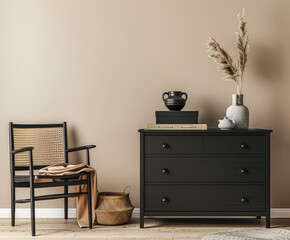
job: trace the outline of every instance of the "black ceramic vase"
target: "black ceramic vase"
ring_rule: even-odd
[[[167,108],[171,111],[180,111],[185,105],[187,98],[187,94],[183,92],[179,91],[171,91],[163,93],[162,98]],[[165,98],[165,96],[166,95],[169,97]],[[182,97],[184,94],[185,98]]]

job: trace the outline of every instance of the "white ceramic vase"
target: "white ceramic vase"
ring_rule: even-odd
[[[243,105],[243,94],[237,95],[239,94],[233,94],[232,97],[232,105],[226,109],[226,117],[228,117],[230,119],[234,120],[235,124],[235,129],[248,129],[249,125],[249,111],[247,107]]]

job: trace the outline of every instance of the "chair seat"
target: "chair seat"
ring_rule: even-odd
[[[85,172],[80,172],[82,173],[67,175],[63,175],[59,176],[53,175],[34,175],[34,179],[56,179],[61,180],[78,179],[80,176],[88,174]],[[15,183],[30,182],[30,178],[29,175],[15,175],[14,180]]]
[[[70,186],[77,185],[86,184],[87,179],[79,179],[81,175],[85,175],[88,173],[86,172],[80,172],[82,173],[61,176],[37,175],[34,176],[34,187],[37,188],[49,187],[66,186]],[[14,183],[15,187],[19,187],[24,188],[30,187],[30,182],[29,175],[15,175],[14,179]]]

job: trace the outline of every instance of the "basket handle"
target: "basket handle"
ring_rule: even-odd
[[[123,191],[123,194],[126,194],[126,191],[128,188],[129,190],[127,193],[128,194],[129,194],[131,190],[131,186],[126,186]]]

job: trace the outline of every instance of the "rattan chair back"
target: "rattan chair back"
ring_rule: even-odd
[[[65,126],[64,124],[54,125],[21,125],[13,124],[11,133],[12,135],[12,146],[13,150],[26,147],[34,147],[33,152],[33,162],[34,166],[44,166],[62,163],[65,162],[66,135]],[[29,166],[29,152],[24,152],[15,155],[15,167],[24,167]]]

